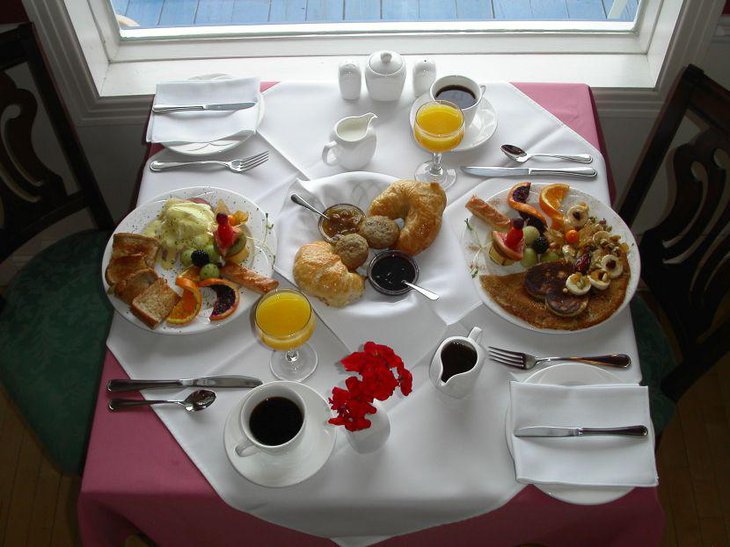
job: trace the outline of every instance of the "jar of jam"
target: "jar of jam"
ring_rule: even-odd
[[[342,203],[331,206],[324,211],[329,220],[320,217],[318,228],[324,239],[330,242],[336,240],[339,236],[356,233],[358,226],[365,216],[364,212],[355,205]]]
[[[377,291],[387,295],[395,296],[403,294],[411,290],[403,281],[414,283],[417,281],[419,272],[417,264],[412,257],[400,251],[394,250],[379,252],[371,261],[368,267],[368,279],[370,283]]]

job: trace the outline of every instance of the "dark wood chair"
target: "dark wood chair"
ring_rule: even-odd
[[[679,77],[660,114],[619,208],[619,214],[629,226],[633,224],[666,157],[672,194],[670,210],[658,224],[644,232],[639,245],[642,262],[642,278],[664,317],[678,346],[677,364],[671,363],[672,352],[657,342],[658,323],[649,319],[646,308],[637,300],[632,307],[644,378],[652,390],[652,415],[662,428],[669,420],[656,414],[671,412],[671,404],[677,402],[689,387],[730,350],[730,325],[727,299],[730,286],[730,237],[726,229],[730,223],[728,172],[730,165],[730,93],[695,66],[689,65]],[[675,138],[682,122],[687,116],[701,131],[691,141],[677,145]]]
[[[0,382],[55,463],[66,473],[79,473],[82,469],[112,311],[101,282],[101,259],[113,222],[72,125],[57,93],[30,24],[25,24],[0,35],[0,155],[0,262],[7,260],[17,249],[54,224],[74,213],[86,209],[97,228],[70,234],[35,255],[13,278],[4,293],[0,317]],[[65,181],[38,157],[30,138],[39,114],[36,97],[40,98],[54,133],[46,136],[55,139],[73,177],[73,182]],[[32,79],[31,91],[16,82]],[[75,184],[79,190],[66,191]]]

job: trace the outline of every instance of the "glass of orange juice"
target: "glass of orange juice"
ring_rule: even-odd
[[[440,100],[434,100],[424,104],[417,110],[413,126],[413,133],[416,140],[421,146],[433,154],[432,159],[420,165],[415,172],[414,178],[419,181],[426,182],[436,182],[447,188],[455,182],[457,174],[455,169],[442,166],[442,154],[456,148],[461,142],[464,135],[465,127],[463,114],[458,106],[448,101]]]
[[[263,343],[275,350],[270,359],[271,372],[279,379],[301,382],[311,375],[317,367],[318,357],[314,349],[306,342],[313,334],[316,324],[315,314],[307,297],[297,290],[291,289],[280,289],[265,294],[257,303],[254,313],[254,319],[257,333]]]

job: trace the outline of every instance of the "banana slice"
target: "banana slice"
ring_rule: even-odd
[[[615,256],[610,254],[605,256],[601,260],[601,268],[607,272],[610,278],[616,278],[620,276],[623,271],[623,266],[620,260]]]
[[[569,208],[565,216],[566,220],[570,226],[576,229],[582,228],[587,222],[589,217],[588,212],[588,206],[584,203],[579,203]]]
[[[610,277],[607,271],[600,269],[591,271],[588,277],[588,280],[591,286],[599,290],[604,290],[608,288],[610,284]]]

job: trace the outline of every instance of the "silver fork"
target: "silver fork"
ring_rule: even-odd
[[[269,158],[269,150],[243,159],[237,159],[229,161],[215,160],[205,160],[181,162],[174,162],[152,161],[149,165],[150,170],[155,171],[160,171],[168,169],[194,165],[219,165],[224,166],[234,172],[241,173],[248,171],[266,162]]]
[[[499,363],[527,370],[531,369],[541,362],[564,361],[578,362],[593,365],[600,365],[621,368],[626,368],[630,366],[631,362],[630,356],[626,354],[612,354],[596,356],[582,357],[543,357],[539,358],[529,354],[490,346],[488,347],[490,359]]]

